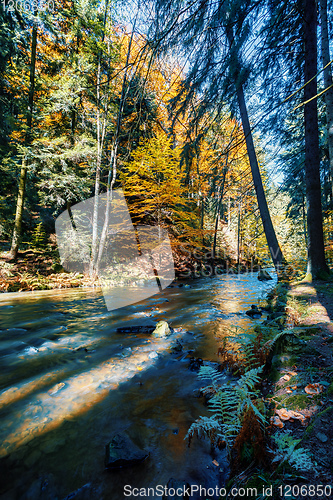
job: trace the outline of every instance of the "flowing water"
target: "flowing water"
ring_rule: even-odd
[[[232,326],[246,327],[255,323],[244,312],[271,288],[276,282],[260,283],[254,273],[203,278],[190,282],[190,288],[175,286],[137,304],[108,313],[99,290],[81,289],[0,294],[0,419],[0,468],[2,473],[0,500],[62,500],[71,492],[89,483],[74,498],[111,499],[124,499],[124,486],[144,488],[166,485],[171,478],[191,484],[214,487],[223,481],[228,466],[224,456],[213,456],[206,440],[193,440],[190,449],[184,439],[190,425],[198,416],[210,414],[200,396],[200,384],[195,371],[189,370],[189,356],[200,357],[207,362],[217,362],[218,339]],[[146,461],[130,468],[110,471],[104,469],[105,446],[117,432],[125,432],[141,447],[150,453]],[[154,339],[148,334],[118,333],[116,328],[137,325],[151,325],[161,320],[167,321],[177,332],[165,339]],[[182,344],[182,351],[176,353],[173,346]],[[160,494],[150,492],[150,498],[161,498]]]

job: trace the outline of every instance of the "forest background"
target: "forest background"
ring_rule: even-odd
[[[46,274],[63,271],[56,257],[54,223],[57,216],[77,203],[100,193],[112,193],[113,189],[123,189],[134,224],[159,225],[168,230],[178,271],[188,277],[188,269],[194,270],[193,259],[204,263],[201,272],[206,275],[205,264],[218,261],[224,269],[273,263],[275,267],[288,263],[292,275],[299,271],[318,276],[327,274],[333,257],[332,234],[333,110],[331,64],[332,14],[326,0],[283,1],[279,0],[192,1],[136,2],[76,0],[71,1],[17,2],[4,0],[1,7],[0,120],[0,233],[3,276],[10,277],[18,258],[30,247],[50,257],[46,268],[37,271]],[[98,254],[98,239],[103,231],[92,218],[91,258],[86,273],[94,276]],[[272,227],[266,225],[270,214]]]

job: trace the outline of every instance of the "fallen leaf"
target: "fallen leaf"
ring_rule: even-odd
[[[296,390],[297,390],[297,385],[293,386],[292,385],[291,389]]]
[[[313,384],[308,384],[304,389],[307,394],[316,395],[321,393],[323,389],[323,388],[319,383],[315,383]]]
[[[282,377],[285,381],[289,381],[291,377],[287,374]]]
[[[294,371],[290,371],[287,373],[291,376],[296,376],[297,374],[298,373]]]
[[[286,393],[291,394],[292,392],[292,391],[289,386],[287,387],[286,388]]]
[[[212,462],[215,466],[219,466],[219,463],[215,460],[212,461]]]
[[[282,422],[278,416],[274,416],[270,418],[270,420],[271,424],[278,427],[279,428],[283,428],[284,426],[283,422]]]

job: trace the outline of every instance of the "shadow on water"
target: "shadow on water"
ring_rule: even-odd
[[[188,359],[182,359],[181,353],[171,353],[172,345],[178,340],[183,346],[183,352],[217,362],[217,337],[231,326],[254,324],[242,313],[268,289],[268,285],[257,282],[256,276],[241,275],[237,277],[205,278],[192,283],[190,289],[171,288],[138,304],[107,313],[100,294],[86,290],[69,290],[54,293],[3,294],[0,298],[2,307],[0,341],[1,371],[0,380],[4,388],[0,394],[1,438],[0,452],[4,482],[1,488],[1,500],[40,498],[61,498],[88,482],[98,485],[100,498],[124,499],[124,484],[140,487],[166,485],[171,477],[194,484],[214,486],[225,477],[226,461],[219,458],[219,467],[213,464],[208,442],[195,440],[189,449],[184,438],[191,423],[200,415],[209,414],[199,395],[200,384],[195,373],[188,370]],[[104,472],[105,446],[116,432],[125,431],[142,447],[151,454],[143,464],[129,469],[110,472]],[[153,340],[148,335],[118,334],[115,330],[120,326],[153,324],[163,318],[174,328],[183,328],[192,333],[179,332],[166,339]],[[39,478],[44,478],[49,487],[41,490]]]

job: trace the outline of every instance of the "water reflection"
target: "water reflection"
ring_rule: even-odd
[[[120,334],[116,332],[118,326],[147,325],[163,319],[174,328],[182,327],[192,333],[177,333],[185,352],[192,350],[194,355],[209,360],[217,360],[218,336],[231,326],[245,326],[254,324],[243,312],[273,285],[259,282],[255,275],[242,275],[238,277],[227,276],[200,279],[191,283],[191,288],[171,288],[138,304],[107,313],[101,294],[96,290],[69,290],[0,294],[1,327],[0,338],[1,372],[0,377],[1,446],[2,466],[6,474],[6,484],[0,491],[16,492],[9,498],[23,498],[22,493],[40,473],[51,474],[55,479],[57,494],[61,498],[88,481],[98,482],[103,490],[103,498],[123,499],[123,486],[130,479],[137,485],[146,486],[166,483],[172,477],[192,482],[208,480],[212,460],[208,443],[198,441],[188,450],[184,438],[190,424],[200,415],[207,414],[201,399],[196,397],[200,386],[195,373],[188,371],[188,360],[169,352],[174,338],[156,341],[143,334]],[[104,448],[114,433],[126,429],[149,450],[152,457],[140,468],[117,473],[117,477],[103,474]],[[159,351],[159,357],[148,356]]]

